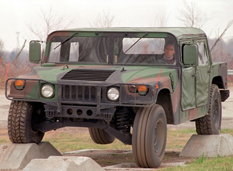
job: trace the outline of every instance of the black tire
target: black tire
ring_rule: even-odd
[[[166,116],[163,108],[159,105],[155,104],[155,105],[149,108],[145,108],[138,110],[134,121],[133,128],[132,146],[134,159],[136,163],[139,167],[150,168],[155,168],[159,167],[162,161],[165,152],[167,133],[167,127]]]
[[[44,135],[45,134],[32,128],[33,123],[35,123],[38,118],[37,114],[33,111],[34,107],[30,103],[21,101],[12,101],[10,105],[8,120],[8,131],[9,139],[10,139],[12,143],[40,143],[43,138]]]
[[[210,100],[209,105],[208,114],[203,117],[196,120],[195,119],[196,126],[196,130],[197,134],[202,135],[209,135],[220,134],[221,128],[222,113],[221,98],[219,90],[217,85],[212,84],[210,94]]]
[[[89,128],[89,133],[91,137],[92,140],[97,144],[108,144],[112,143],[115,139],[116,138],[112,136],[102,129],[94,128]]]

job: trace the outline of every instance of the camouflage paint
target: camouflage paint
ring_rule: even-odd
[[[55,96],[51,99],[46,99],[39,97],[38,101],[42,102],[46,104],[49,102],[55,102],[59,99],[58,88],[59,76],[64,74],[74,69],[99,70],[116,70],[104,83],[96,82],[86,82],[86,84],[95,84],[97,87],[103,84],[110,85],[115,85],[123,84],[124,90],[127,96],[128,90],[126,85],[147,85],[150,87],[151,99],[153,100],[150,105],[156,104],[156,99],[159,92],[165,89],[169,90],[171,99],[174,120],[173,124],[177,124],[203,116],[207,113],[208,108],[208,104],[206,104],[206,99],[203,100],[203,105],[198,107],[195,106],[187,110],[181,109],[182,91],[183,86],[182,81],[182,65],[170,66],[135,66],[119,65],[81,64],[78,65],[74,64],[68,64],[68,67],[64,64],[43,63],[41,67],[37,67],[30,73],[17,78],[30,79],[36,79],[41,81],[43,80],[55,84]],[[78,32],[78,36],[101,36],[106,33],[122,33],[122,35],[128,35],[125,33],[132,33],[139,37],[146,33],[148,33],[145,37],[151,37],[160,35],[164,37],[169,34],[175,36],[179,46],[183,45],[179,43],[183,41],[193,40],[195,38],[199,38],[206,39],[206,35],[202,30],[194,28],[91,28],[87,29],[83,29],[65,30],[53,32],[48,36],[45,57],[42,62],[47,62],[50,49],[51,39],[55,36],[70,36],[77,32]],[[26,90],[16,90],[12,84],[9,96],[13,99],[22,100],[26,101],[31,100],[37,101],[38,93],[40,94],[40,90],[38,88],[38,84],[34,82],[30,84],[28,80],[25,89]],[[216,80],[216,84],[221,79],[223,84],[218,84],[219,88],[225,89],[227,88],[226,71],[227,67],[226,63],[218,63],[211,66],[210,82],[209,85]],[[132,95],[132,105],[136,105],[133,101],[137,97],[141,97],[137,94]],[[185,84],[189,85],[189,80],[187,79]],[[114,107],[114,102],[110,104]],[[180,62],[182,62],[180,56],[179,58]],[[75,85],[80,84],[77,81]],[[62,81],[64,85],[66,81]],[[157,84],[159,88],[155,88]],[[8,80],[14,80],[13,78]],[[125,106],[131,106],[129,104]],[[144,105],[138,105],[142,107]],[[182,51],[181,46],[180,51]]]

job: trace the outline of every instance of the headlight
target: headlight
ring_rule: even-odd
[[[129,85],[128,88],[129,92],[132,93],[136,93],[137,92],[137,88],[136,85]]]
[[[138,93],[143,96],[145,96],[148,92],[149,90],[147,86],[145,85],[129,85],[128,88],[129,92],[132,93]]]
[[[51,98],[54,94],[54,89],[52,85],[46,84],[42,86],[41,90],[41,94],[46,98]]]
[[[119,90],[117,88],[113,87],[111,88],[109,88],[107,92],[107,96],[109,100],[115,101],[119,99]]]

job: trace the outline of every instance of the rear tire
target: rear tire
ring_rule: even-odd
[[[34,106],[31,104],[27,102],[19,101],[12,101],[10,105],[8,120],[8,132],[9,138],[12,143],[40,143],[43,138],[44,134],[43,132],[38,131],[33,128],[33,124],[36,123],[39,117],[37,113],[35,112],[34,111]]]
[[[156,104],[155,105],[149,108],[144,108],[139,110],[136,115],[133,126],[133,131],[132,144],[134,160],[138,166],[146,168],[155,168],[159,167],[162,161],[165,152],[167,133],[167,127],[166,116],[164,110],[160,105]]]
[[[196,120],[195,119],[196,126],[196,130],[197,134],[203,135],[207,135],[220,134],[221,128],[222,113],[221,98],[219,90],[217,85],[213,84],[212,83],[210,94],[210,100],[209,105],[208,114],[203,117]]]
[[[89,133],[91,137],[92,140],[97,144],[108,144],[112,143],[115,139],[116,138],[112,136],[105,131],[105,130],[97,128],[89,128]]]

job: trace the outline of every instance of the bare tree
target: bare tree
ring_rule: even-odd
[[[91,25],[90,23],[91,27],[112,27],[115,21],[115,17],[112,15],[108,13],[110,12],[105,13],[104,10],[102,13],[98,14],[97,18],[95,20]]]
[[[231,20],[225,28],[221,34],[217,39],[211,49],[211,52],[216,45],[223,37],[227,30],[232,26],[233,22],[233,20]]]
[[[187,1],[183,1],[184,5],[184,9],[180,10],[181,17],[177,18],[186,26],[189,27],[193,27],[202,28],[210,18],[207,17],[198,7],[196,3],[192,2],[189,5]],[[233,21],[230,21],[221,34],[219,34],[215,40],[211,40],[212,47],[211,50],[212,59],[215,61],[223,61],[224,56],[226,56],[226,52],[223,47],[225,42],[222,40],[224,35],[229,28],[230,28],[233,23]]]
[[[227,45],[225,41],[222,40],[225,38],[223,38],[228,29],[232,26],[233,22],[233,20],[231,20],[227,25],[221,34],[220,33],[214,41],[212,41],[211,54],[213,61],[217,62],[222,61],[224,61],[228,63],[228,67],[232,68],[232,56],[231,58],[230,53],[227,52],[227,47],[226,47]]]
[[[169,14],[167,14],[165,10],[161,10],[160,12],[160,10],[156,12],[154,22],[154,26],[162,27],[166,27],[167,25],[167,23],[169,19]]]
[[[5,65],[3,61],[3,50],[4,44],[2,40],[0,38],[0,65],[6,66]]]
[[[195,2],[191,2],[189,5],[187,1],[183,1],[184,7],[183,5],[183,9],[179,10],[181,16],[177,18],[187,27],[193,27],[202,28],[203,26],[210,18],[209,18],[200,10]]]
[[[3,41],[0,39],[0,55],[2,55],[2,51],[3,51],[4,45]],[[1,56],[0,57],[1,57]]]
[[[12,62],[14,67],[15,67],[18,61],[18,59],[21,53],[22,53],[26,43],[26,40],[25,40],[21,48],[17,54],[13,62]]]
[[[4,46],[4,44],[2,40],[0,38],[0,51],[2,51]]]
[[[27,26],[30,31],[42,41],[45,41],[47,35],[53,31],[60,29],[65,29],[71,25],[75,20],[78,16],[78,15],[73,16],[61,15],[59,11],[59,13],[56,13],[51,6],[48,12],[46,12],[41,9],[41,21],[32,22]],[[43,23],[38,27],[37,23]]]

